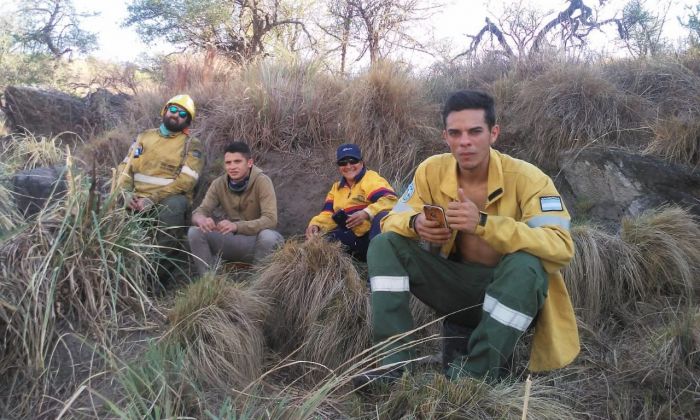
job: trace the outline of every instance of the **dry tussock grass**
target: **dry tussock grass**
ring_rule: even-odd
[[[384,62],[372,67],[365,73],[351,82],[343,95],[343,105],[341,118],[338,122],[342,127],[342,141],[359,144],[363,151],[363,156],[374,165],[383,169],[383,174],[387,179],[398,178],[414,169],[417,163],[417,154],[431,138],[438,138],[440,131],[431,127],[431,116],[439,113],[438,106],[428,101],[418,82],[409,71],[394,63]]]
[[[619,237],[627,243],[637,249],[640,257],[639,266],[644,273],[646,283],[638,287],[636,291],[641,299],[646,302],[658,295],[684,296],[689,299],[700,291],[700,220],[684,209],[674,206],[670,206],[652,211],[648,211],[636,218],[623,218]]]
[[[689,117],[698,114],[700,104],[697,100],[700,95],[700,77],[680,62],[670,57],[662,57],[658,59],[623,59],[611,61],[600,66],[605,78],[623,91],[641,98],[646,102],[647,112],[645,116],[651,118],[673,116]]]
[[[367,282],[359,277],[350,257],[341,248],[340,244],[319,239],[306,242],[289,241],[275,253],[257,275],[254,285],[256,291],[270,301],[272,309],[265,323],[266,338],[272,349],[293,359],[317,363],[329,369],[335,369],[370,346]],[[320,374],[324,377],[328,372],[321,369]]]
[[[570,263],[564,270],[563,274],[574,306],[577,310],[577,315],[581,316],[586,323],[598,325],[607,318],[608,314],[616,311],[629,304],[630,292],[636,290],[641,281],[643,274],[637,264],[639,259],[637,251],[619,238],[619,236],[610,234],[595,226],[583,225],[573,227],[571,232],[575,246],[575,253]]]
[[[575,244],[575,255],[564,273],[574,304],[587,323],[598,326],[611,313],[623,315],[635,312],[633,307],[639,302],[653,302],[669,296],[676,296],[687,302],[692,300],[700,288],[698,277],[700,273],[700,224],[689,212],[677,207],[666,207],[644,213],[638,217],[623,219],[620,234],[610,234],[595,226],[582,225],[572,228],[572,234]]]
[[[539,76],[521,83],[517,96],[513,104],[514,108],[506,111],[511,118],[503,123],[505,131],[513,134],[514,138],[504,144],[514,149],[515,154],[545,169],[556,168],[556,153],[574,148],[580,148],[595,142],[599,144],[640,146],[640,101],[636,98],[626,94],[604,78],[601,72],[589,66],[567,64],[554,66]]]
[[[268,306],[265,300],[243,285],[230,282],[224,278],[211,275],[207,275],[188,287],[177,299],[169,315],[171,326],[164,336],[165,343],[180,345],[185,350],[187,363],[191,376],[197,379],[200,384],[224,389],[233,388],[244,389],[261,375],[264,338],[262,329],[263,321],[268,311]]]
[[[300,148],[321,148],[337,136],[337,120],[341,104],[339,96],[344,84],[334,77],[324,74],[314,63],[302,63],[278,64],[261,61],[252,63],[241,69],[236,78],[230,80],[217,100],[211,103],[206,116],[197,127],[197,131],[206,143],[217,150],[233,140],[246,140],[257,153],[263,153],[268,150],[294,151]]]
[[[659,156],[671,162],[683,164],[696,165],[700,164],[700,123],[697,118],[697,114],[690,118],[673,116],[663,119],[659,119],[655,120],[651,127],[654,137],[647,147],[645,148],[644,153]]]
[[[574,363],[562,371],[562,380],[557,380],[558,386],[570,393],[576,411],[605,418],[622,418],[626,419],[671,417],[676,418],[694,418],[697,411],[697,396],[700,392],[699,367],[697,355],[697,336],[700,332],[697,308],[679,307],[677,302],[669,300],[664,308],[658,304],[639,307],[634,317],[622,326],[611,319],[600,327],[592,328],[585,325],[581,327],[583,351]]]
[[[472,379],[464,379],[457,381],[450,381],[441,375],[425,375],[404,377],[383,400],[377,403],[377,412],[380,418],[458,418],[481,419],[504,418],[522,418],[525,388],[524,382],[504,381],[494,385]],[[528,405],[528,418],[554,419],[569,418],[571,414],[571,408],[567,403],[570,399],[566,392],[548,384],[546,379],[534,378]]]

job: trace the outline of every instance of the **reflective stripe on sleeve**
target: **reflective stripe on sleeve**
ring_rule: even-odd
[[[527,225],[533,228],[547,225],[551,225],[558,226],[568,231],[570,227],[570,220],[567,218],[557,216],[549,215],[541,215],[528,220]]]
[[[165,186],[169,185],[174,182],[174,179],[163,178],[151,176],[139,173],[135,173],[133,178],[135,182],[141,182],[154,185]]]
[[[527,315],[510,308],[504,305],[494,298],[487,294],[484,299],[483,310],[491,315],[491,317],[503,325],[509,326],[524,332],[532,322],[533,317]]]
[[[398,201],[394,206],[392,210],[393,212],[398,213],[409,211],[413,211],[412,207],[407,204],[407,203]]]
[[[380,291],[387,292],[401,292],[410,291],[409,284],[409,278],[406,276],[375,276],[370,278],[371,288],[372,292]]]
[[[181,172],[195,179],[196,180],[198,180],[199,176],[199,174],[191,168],[188,166],[186,165],[182,167]]]

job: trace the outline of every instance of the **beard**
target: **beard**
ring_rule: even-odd
[[[164,114],[162,121],[164,125],[169,131],[174,132],[179,132],[186,128],[189,124],[188,125],[187,119],[181,121],[179,118],[174,119]]]

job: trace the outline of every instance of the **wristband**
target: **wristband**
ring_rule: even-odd
[[[480,215],[478,224],[483,227],[485,227],[486,223],[487,223],[488,215],[487,213],[480,211],[479,214]]]

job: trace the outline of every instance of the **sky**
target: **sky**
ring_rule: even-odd
[[[138,59],[140,55],[157,52],[162,53],[172,52],[175,48],[162,42],[150,45],[142,43],[133,28],[121,26],[127,15],[127,0],[114,0],[97,2],[90,0],[73,0],[78,11],[92,11],[99,12],[99,16],[83,20],[83,28],[98,33],[99,49],[93,54],[100,58],[115,61],[133,61]],[[445,6],[426,23],[427,27],[420,29],[428,32],[433,31],[436,38],[453,44],[455,53],[466,48],[469,41],[465,34],[476,34],[484,24],[484,17],[497,14],[504,3],[510,3],[514,0],[443,0]],[[686,4],[698,4],[700,1],[686,0],[670,0],[672,5],[665,29],[666,36],[674,40],[682,37],[682,28],[678,22],[676,16],[682,15]],[[564,8],[566,4],[564,0],[522,0],[540,9],[556,13]],[[623,0],[609,0],[603,11],[602,18],[609,18],[627,2]],[[615,46],[602,34],[596,34],[594,41],[599,47],[614,50]],[[647,0],[646,2],[651,10],[669,0]],[[592,6],[597,4],[599,0],[588,0],[587,4]],[[607,31],[614,35],[614,30],[611,26]],[[420,61],[425,61],[424,57],[416,57]]]

